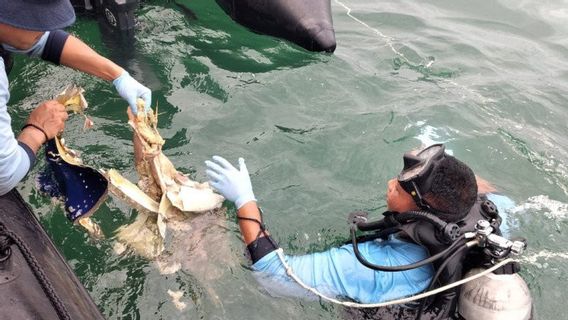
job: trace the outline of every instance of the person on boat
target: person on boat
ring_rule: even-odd
[[[11,66],[11,54],[16,53],[40,58],[58,65],[64,65],[108,81],[112,81],[119,95],[127,101],[132,110],[136,113],[136,99],[144,99],[146,108],[150,107],[151,99],[151,90],[132,78],[127,71],[108,59],[100,55],[79,39],[60,29],[70,26],[75,20],[75,12],[69,0],[0,0],[0,195],[4,195],[14,188],[34,165],[37,151],[47,141],[63,131],[67,117],[64,106],[53,100],[42,102],[30,115],[16,139],[11,126],[11,119],[7,107],[10,95],[7,74]]]
[[[471,217],[478,219],[471,211],[479,210],[479,203],[486,200],[485,194],[495,191],[486,181],[477,178],[467,165],[446,153],[443,145],[437,144],[416,153],[405,153],[404,158],[404,168],[398,176],[389,181],[386,196],[388,210],[394,214],[421,210],[433,213],[444,221],[457,222]],[[433,277],[434,269],[432,264],[426,264],[420,267],[400,272],[388,272],[375,270],[359,263],[353,244],[348,244],[322,252],[298,256],[284,256],[286,261],[298,278],[308,286],[332,298],[342,297],[361,303],[376,303],[413,295],[422,292],[428,288]],[[213,156],[212,160],[205,161],[210,185],[236,206],[238,223],[253,264],[256,277],[272,295],[289,296],[311,296],[308,291],[298,286],[288,274],[277,252],[278,246],[266,230],[253,191],[249,175],[243,158],[239,158],[239,170],[221,156]],[[408,234],[400,233],[391,234],[382,241],[369,241],[358,244],[358,252],[371,264],[385,266],[409,265],[425,259],[439,250],[426,240],[413,234],[420,226],[409,224],[405,230]],[[442,313],[450,314],[455,311],[456,292],[451,293],[443,303],[450,303]],[[448,266],[448,273],[461,273],[461,261],[455,261]],[[430,239],[436,244],[437,239]]]

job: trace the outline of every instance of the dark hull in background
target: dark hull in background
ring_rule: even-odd
[[[83,12],[95,14],[100,18],[103,18],[108,25],[116,30],[127,31],[132,30],[135,26],[135,17],[134,13],[140,4],[140,0],[70,0],[76,11],[80,13]]]
[[[255,31],[289,40],[311,51],[320,51],[333,52],[336,47],[336,43],[331,14],[330,0],[216,0],[219,5],[237,22]]]
[[[336,42],[331,13],[330,0],[215,0],[233,20],[259,33],[270,35],[289,40],[310,51],[318,51],[333,52],[336,47]],[[78,12],[84,12],[95,14],[113,29],[124,31],[131,31],[135,26],[135,17],[134,12],[140,4],[140,0],[71,0],[74,6]]]

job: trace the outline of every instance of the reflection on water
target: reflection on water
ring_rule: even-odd
[[[507,220],[510,235],[528,237],[529,246],[522,273],[532,290],[539,319],[561,319],[568,309],[545,297],[566,296],[566,207],[568,202],[566,114],[568,81],[566,4],[564,0],[479,2],[446,0],[429,3],[410,1],[333,0],[332,8],[338,46],[334,55],[313,54],[285,41],[251,32],[229,19],[214,1],[206,0],[147,1],[138,13],[139,28],[133,38],[119,39],[102,31],[93,19],[80,18],[71,31],[116,61],[153,89],[154,103],[159,105],[161,134],[167,141],[164,152],[183,172],[191,172],[195,180],[205,180],[203,161],[216,153],[231,160],[245,156],[257,197],[265,212],[265,222],[286,252],[298,254],[325,249],[347,238],[346,213],[362,208],[377,217],[385,208],[386,181],[400,171],[402,152],[439,140],[516,203]],[[20,187],[55,241],[109,319],[267,319],[341,319],[342,310],[327,304],[269,297],[252,277],[234,219],[235,209],[229,205],[226,216],[219,218],[227,225],[200,233],[187,231],[187,241],[200,241],[209,258],[192,251],[175,251],[177,261],[200,261],[192,267],[182,266],[171,274],[161,274],[159,264],[128,254],[114,254],[112,233],[120,226],[133,221],[137,213],[118,201],[110,198],[93,218],[108,236],[106,241],[93,241],[63,218],[63,211],[34,190],[33,179],[45,164],[41,162]],[[114,168],[133,178],[131,134],[124,112],[126,105],[110,84],[61,67],[18,58],[11,79],[12,94],[9,108],[16,129],[21,126],[28,112],[44,99],[48,99],[72,81],[85,88],[95,128],[87,133],[80,132],[81,122],[70,119],[68,142],[82,152],[83,161],[105,168]]]

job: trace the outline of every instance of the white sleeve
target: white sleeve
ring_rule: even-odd
[[[4,61],[0,57],[0,195],[5,194],[14,188],[24,177],[30,169],[31,161],[25,149],[18,144],[11,127],[11,118],[7,111],[7,103],[9,99],[8,82],[5,70]]]

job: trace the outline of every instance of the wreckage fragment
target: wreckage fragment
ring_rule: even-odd
[[[133,140],[136,170],[140,179],[137,186],[125,179],[116,171],[109,170],[106,174],[111,184],[111,192],[120,198],[139,210],[139,216],[133,224],[119,228],[116,238],[128,244],[140,254],[150,258],[155,257],[159,252],[156,248],[163,250],[163,241],[166,235],[168,219],[185,219],[184,213],[195,212],[204,212],[220,208],[225,198],[218,194],[206,183],[198,183],[178,171],[171,162],[162,152],[164,141],[157,130],[157,112],[150,110],[145,110],[142,100],[139,100],[137,115],[133,115],[128,108],[129,124],[134,130]],[[147,234],[141,238],[139,234]]]

